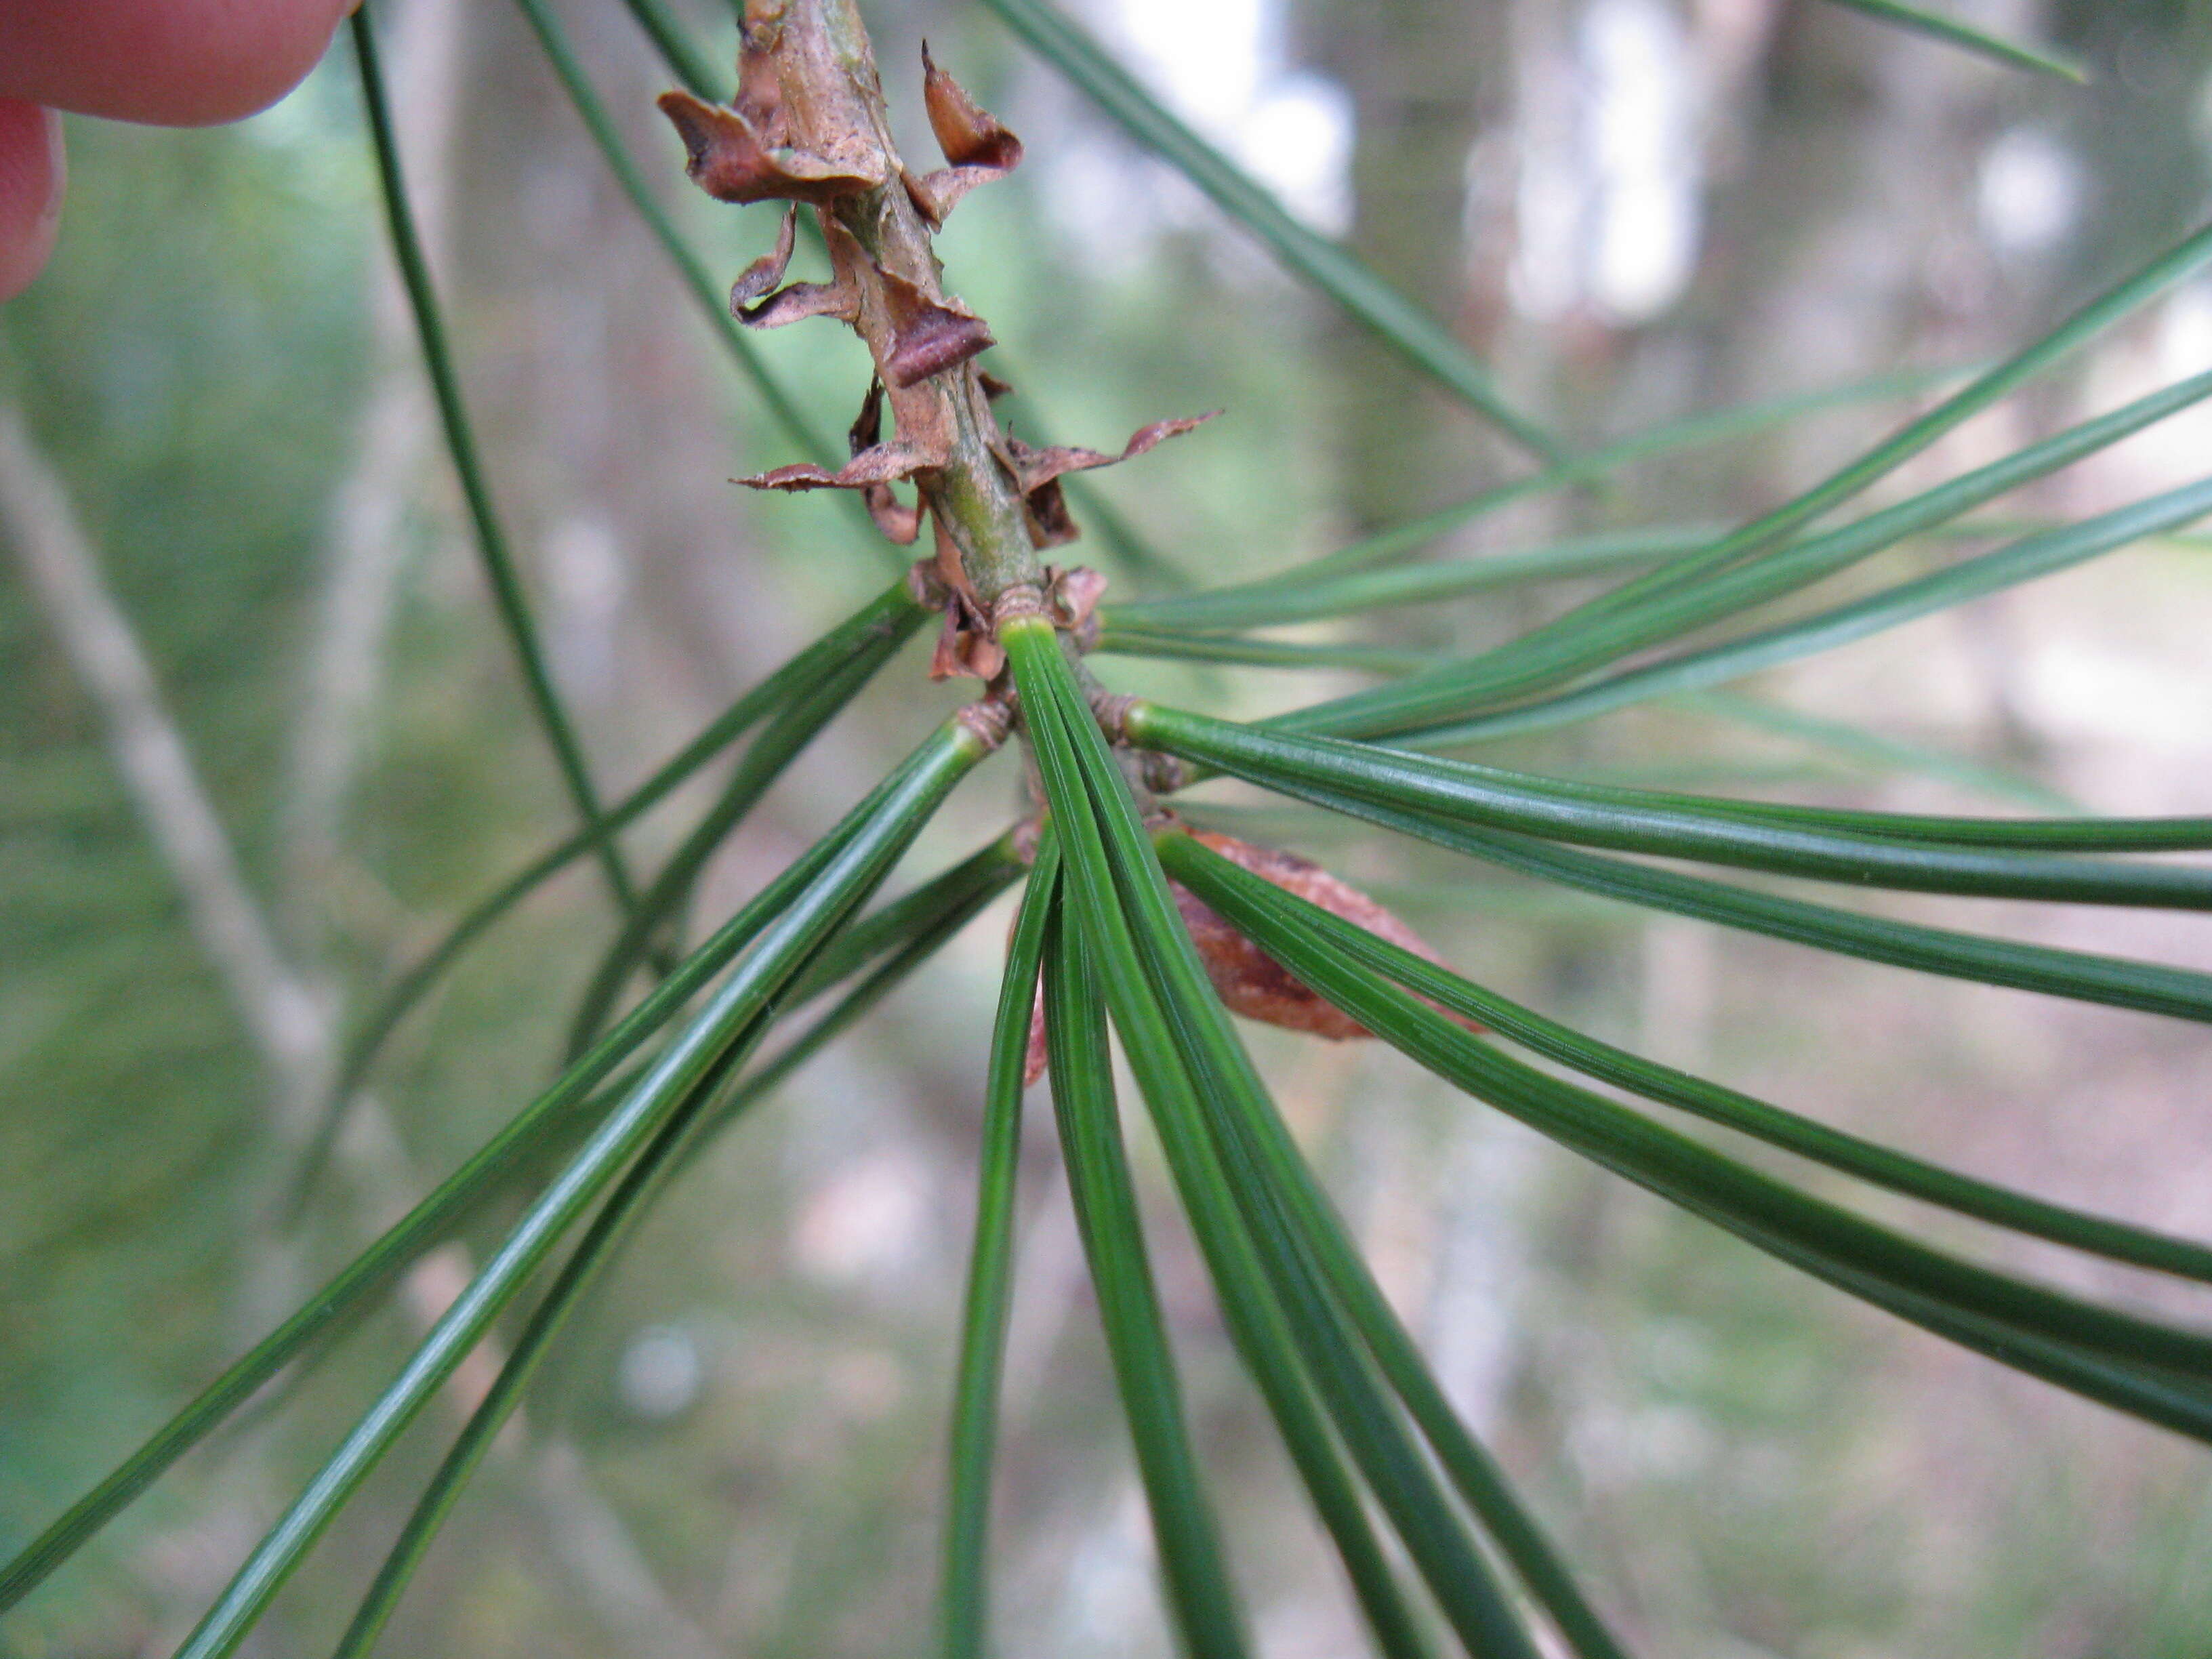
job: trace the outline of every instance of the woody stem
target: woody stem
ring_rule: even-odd
[[[933,300],[943,300],[941,270],[932,247],[931,229],[905,185],[905,169],[893,143],[869,38],[853,0],[748,0],[747,27],[781,30],[783,89],[796,131],[805,131],[817,148],[835,150],[860,145],[883,156],[884,183],[817,209],[840,280],[850,283],[860,301],[855,327],[868,345],[885,386],[901,441],[924,442],[935,454],[915,480],[939,531],[940,562],[957,562],[946,577],[964,580],[987,610],[1006,589],[1043,580],[1018,485],[1001,456],[1007,452],[972,360],[902,385],[893,364],[898,300],[890,285],[901,281]]]

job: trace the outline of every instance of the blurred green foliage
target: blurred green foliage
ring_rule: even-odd
[[[76,121],[69,222],[52,270],[0,316],[0,379],[27,410],[64,476],[243,854],[264,877],[273,853],[273,794],[331,485],[351,454],[364,366],[365,179],[326,76],[303,105],[240,129],[177,135]],[[223,1310],[239,1276],[237,1207],[258,1167],[267,1079],[187,927],[173,884],[113,774],[99,720],[20,582],[0,584],[0,945],[8,985],[0,1004],[0,1130],[10,1172],[0,1262],[1,1524],[21,1532],[92,1473],[115,1437],[143,1429],[235,1340]]]

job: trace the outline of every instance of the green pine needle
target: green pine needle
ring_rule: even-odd
[[[1938,1333],[2066,1388],[2199,1439],[2212,1442],[2212,1334],[2127,1314],[1950,1256],[1751,1170],[1614,1103],[1513,1060],[1335,948],[1300,916],[1275,907],[1264,927],[1264,945],[1304,983],[1429,1069],[1583,1155],[1799,1267]]]
[[[737,914],[560,1079],[265,1338],[232,1364],[0,1570],[0,1613],[13,1606],[134,1500],[178,1459],[204,1440],[286,1365],[333,1333],[406,1267],[471,1214],[520,1166],[552,1144],[592,1099],[592,1091],[744,949],[843,848],[849,834],[842,830],[823,839]],[[868,800],[877,807],[888,799],[888,780]]]
[[[2046,846],[2203,848],[2212,845],[2212,819],[2133,820],[2110,826],[2075,820],[1959,820],[1753,804],[1571,782],[1333,739],[1288,735],[1140,702],[1126,717],[1132,739],[1276,787],[1310,786],[1484,831],[1501,831],[1643,854],[1695,860],[1815,879],[1905,890],[2188,910],[2212,909],[2212,869],[2112,860],[2027,849]]]
[[[849,658],[829,668],[818,680],[800,685],[747,752],[714,804],[669,856],[597,964],[571,1021],[567,1053],[572,1058],[589,1046],[635,969],[647,960],[656,935],[686,902],[709,860],[825,726],[842,711],[912,635],[927,613],[910,604],[862,640]]]
[[[1253,234],[1297,277],[1327,295],[1397,352],[1484,416],[1515,441],[1550,464],[1563,463],[1567,454],[1560,441],[1504,401],[1492,376],[1444,327],[1338,245],[1314,232],[1285,210],[1273,196],[1167,109],[1049,0],[984,0],[990,9],[1028,45],[1058,69],[1139,143],[1162,155],[1229,216]]]
[[[429,951],[397,979],[349,1036],[293,1186],[292,1207],[295,1214],[327,1159],[350,1103],[393,1030],[465,952],[520,902],[595,846],[601,836],[643,816],[756,724],[801,690],[836,670],[886,629],[912,630],[921,614],[903,579],[754,686],[628,795],[608,809],[597,829],[580,831],[541,854],[466,912]]]
[[[1549,1059],[1874,1184],[1996,1225],[2116,1261],[2212,1284],[2212,1248],[2035,1200],[1827,1127],[1741,1093],[1633,1054],[1553,1021],[1263,881],[1185,836],[1162,837],[1162,859],[1173,873],[1243,931],[1261,939],[1277,917],[1293,916],[1338,952]]]
[[[491,497],[405,186],[386,95],[369,6],[364,3],[352,14],[351,33],[389,230],[439,410],[442,432],[466,502],[477,549],[500,617],[520,668],[534,713],[553,749],[562,778],[619,907],[627,911],[635,898],[619,848],[603,825],[603,815],[577,736],[551,679],[523,588]]]
[[[1019,1159],[1024,1073],[1049,916],[1060,894],[1057,850],[1045,848],[1025,889],[1007,955],[988,1056],[979,1184],[949,1441],[951,1468],[939,1600],[940,1659],[983,1659],[988,1650],[989,1509],[1005,1347],[1012,1304],[1015,1185]]]
[[[2033,46],[1957,21],[1920,6],[1906,4],[1900,0],[1829,0],[1829,3],[1924,34],[2003,65],[2078,84],[2087,83],[2089,74],[2077,60],[2043,47]]]

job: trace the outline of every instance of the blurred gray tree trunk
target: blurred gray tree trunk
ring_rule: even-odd
[[[1485,125],[1502,123],[1511,99],[1511,6],[1454,0],[1376,0],[1353,11],[1308,3],[1298,18],[1304,58],[1349,94],[1355,122],[1350,167],[1353,216],[1346,241],[1363,260],[1447,321],[1464,322],[1470,312],[1467,235],[1469,156]],[[1405,518],[1467,489],[1471,459],[1484,448],[1480,423],[1403,359],[1352,323],[1338,321],[1331,343],[1336,377],[1330,433],[1339,453],[1344,509],[1355,534]]]
[[[667,327],[694,305],[622,193],[514,8],[492,8],[478,21],[484,67],[464,116],[455,240],[456,299],[479,343],[471,363],[495,455],[494,483],[536,585],[555,670],[592,735],[659,744],[731,695],[785,644],[739,601],[757,556],[727,477],[743,469],[719,394],[723,361],[705,331]],[[561,7],[562,18],[633,154],[672,202],[681,184],[680,154],[651,99],[672,81],[621,7]],[[778,441],[764,421],[739,437],[750,455]],[[634,773],[602,762],[610,790]]]
[[[1975,220],[1977,167],[2018,80],[1918,37],[1815,0],[1787,0],[1778,16],[1737,124],[1711,136],[1705,248],[1676,327],[1692,341],[1709,405],[1842,382],[1923,355],[1966,356],[2010,334],[2010,318],[1992,314],[1990,273],[1981,262]],[[1833,458],[1792,453],[1783,439],[1745,448],[1741,477],[1778,488]],[[2032,33],[2028,6],[1984,7],[1978,21]]]
[[[1510,212],[1489,215],[1471,251],[1470,168],[1482,139],[1499,167],[1510,168],[1516,95],[1516,46],[1527,22],[1511,4],[1446,0],[1382,0],[1353,12],[1309,3],[1299,16],[1305,59],[1348,93],[1353,116],[1349,246],[1370,268],[1453,326],[1478,356],[1488,358],[1510,252]],[[1346,1151],[1358,1173],[1364,1231],[1399,1235],[1409,1276],[1401,1290],[1421,1304],[1413,1325],[1431,1347],[1456,1407],[1480,1430],[1501,1417],[1519,1364],[1516,1311],[1526,1280],[1525,1200],[1539,1168],[1511,1132],[1457,1112],[1431,1122],[1358,1118]],[[1500,474],[1525,470],[1465,408],[1355,324],[1337,318],[1331,325],[1328,439],[1338,472],[1340,514],[1350,535],[1370,532],[1470,493]],[[1528,619],[1522,601],[1507,598],[1455,621],[1460,643],[1473,647]]]

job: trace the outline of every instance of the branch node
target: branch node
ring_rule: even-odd
[[[1014,620],[1034,617],[1052,620],[1052,614],[1042,589],[1032,584],[1022,583],[1007,587],[998,595],[991,607],[991,626],[994,635]]]
[[[981,744],[987,755],[1002,746],[1012,731],[1015,714],[1008,700],[994,694],[962,706],[954,717],[957,723]]]
[[[1126,721],[1128,713],[1141,699],[1134,695],[1109,693],[1094,684],[1088,690],[1087,698],[1095,720],[1110,742],[1121,744],[1127,742]]]

